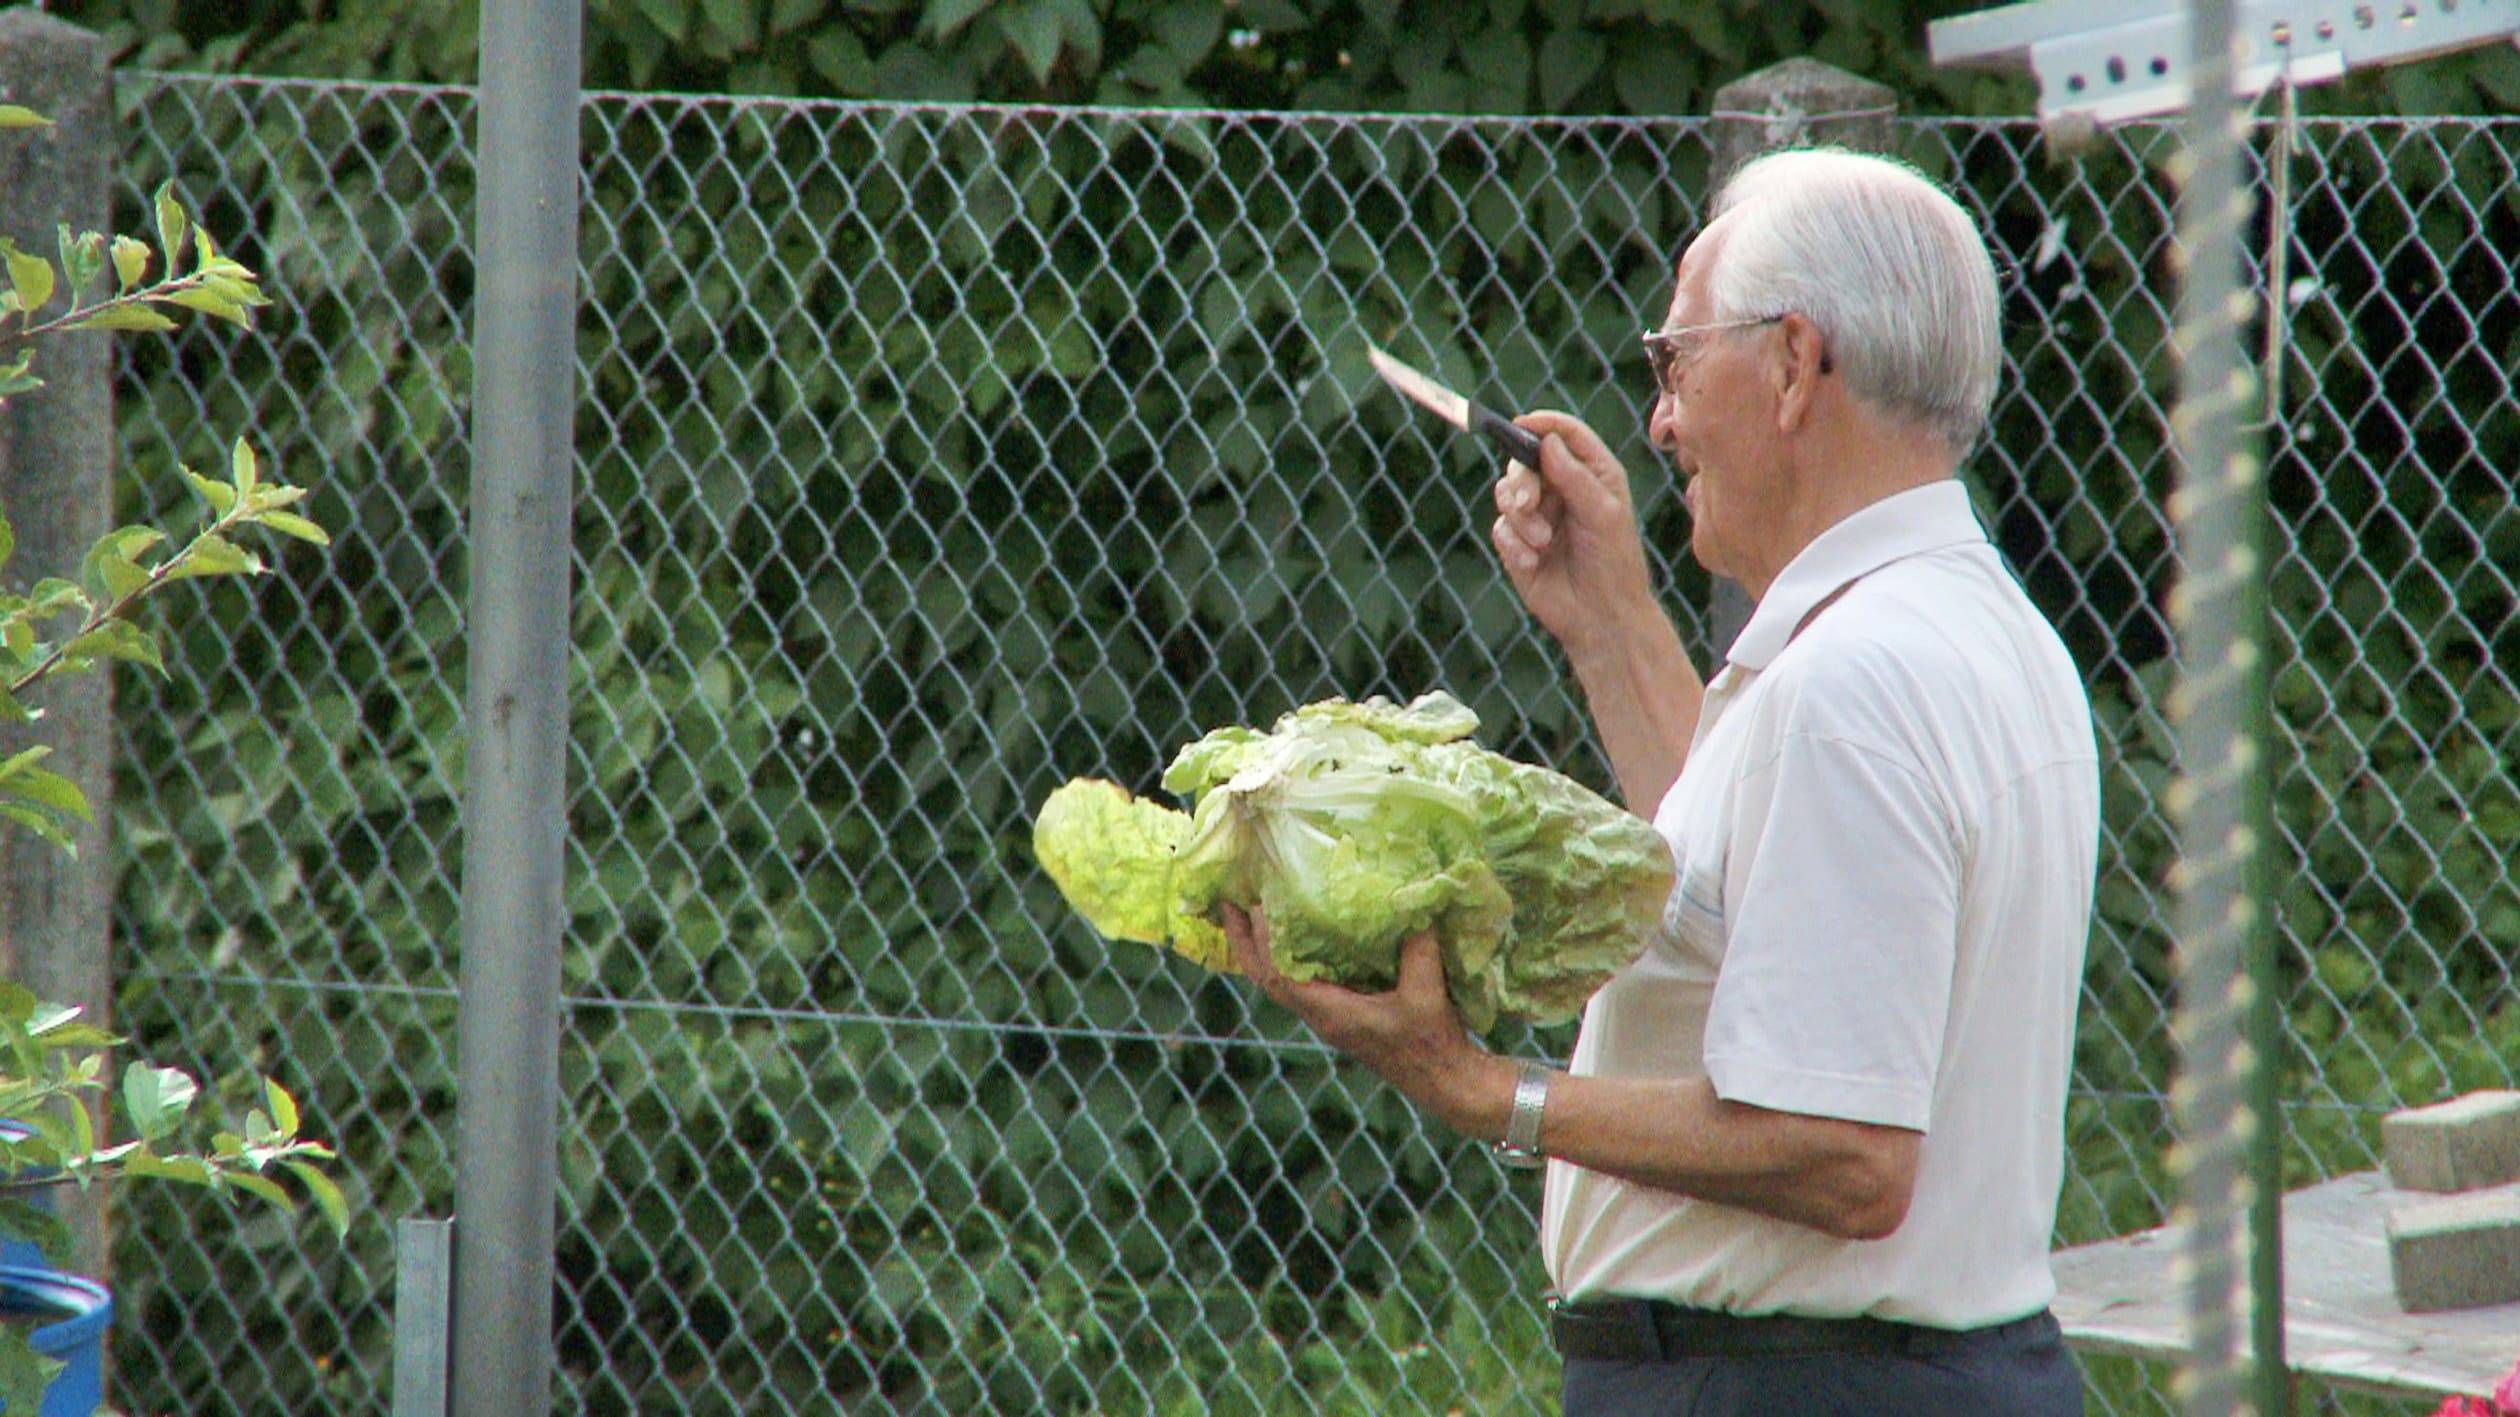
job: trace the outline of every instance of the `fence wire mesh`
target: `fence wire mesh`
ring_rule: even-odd
[[[562,1410],[573,1412],[1553,1411],[1533,1240],[1537,1189],[1414,1115],[1224,980],[1090,935],[1031,862],[1028,807],[1077,773],[1147,789],[1180,742],[1324,695],[1452,689],[1481,713],[1488,744],[1608,784],[1560,669],[1489,562],[1481,507],[1493,469],[1369,385],[1368,338],[1508,405],[1574,409],[1624,450],[1684,634],[1707,651],[1678,498],[1641,436],[1648,379],[1638,347],[1707,188],[1708,123],[974,109],[600,94],[585,103],[581,295],[579,465],[575,590],[558,1318]],[[123,1022],[160,1062],[274,1072],[342,1146],[362,1224],[345,1245],[293,1224],[135,1197],[121,1227],[120,1400],[132,1411],[379,1411],[388,1387],[392,1217],[450,1207],[473,102],[465,90],[127,75],[124,212],[172,178],[280,299],[254,329],[127,344],[119,389],[126,490],[135,512],[177,507],[169,464],[249,432],[337,535],[254,585],[162,602],[170,679],[126,682],[116,822]],[[2385,1109],[2515,1080],[2520,897],[2511,868],[2520,526],[2503,469],[2520,464],[2519,124],[2321,119],[2292,150],[2292,208],[2257,239],[2290,242],[2268,442],[2280,536],[2278,624],[2288,1167],[2300,1179],[2368,1167]],[[2005,273],[2008,367],[1992,437],[1967,472],[1983,516],[2090,676],[2107,765],[2107,844],[2079,1038],[2060,1244],[2153,1224],[2165,1209],[2167,668],[2170,133],[2137,126],[2060,165],[2019,121],[1906,122],[1902,148],[1985,218]],[[2167,1411],[2151,1372],[2095,1362],[2095,1411]]]

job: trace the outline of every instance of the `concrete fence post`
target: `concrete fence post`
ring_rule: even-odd
[[[1820,62],[1797,57],[1765,68],[1718,88],[1712,103],[1713,183],[1716,188],[1749,159],[1777,149],[1826,144],[1879,154],[1893,150],[1892,122],[1899,106],[1893,89]],[[1710,655],[1719,660],[1749,618],[1753,603],[1736,582],[1717,580],[1708,613]]]
[[[30,703],[46,712],[41,722],[0,732],[0,749],[50,744],[46,766],[77,783],[94,807],[96,821],[78,826],[76,858],[22,831],[0,838],[0,969],[43,999],[85,1007],[89,1020],[108,1024],[111,865],[106,822],[112,799],[111,677],[103,672],[49,681]],[[31,254],[55,255],[57,227],[103,231],[110,219],[110,186],[116,153],[108,50],[103,38],[27,7],[0,11],[0,102],[24,105],[51,119],[53,126],[0,133],[0,231]],[[46,384],[0,408],[0,498],[16,532],[16,549],[0,579],[20,589],[45,576],[76,576],[86,550],[111,524],[114,450],[109,334],[86,332],[47,337],[37,349],[35,370]],[[57,1200],[76,1240],[74,1270],[96,1277],[105,1275],[103,1192],[63,1189]]]

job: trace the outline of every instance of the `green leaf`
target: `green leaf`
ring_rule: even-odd
[[[300,1126],[299,1112],[293,1097],[274,1080],[265,1079],[266,1099],[274,1129],[286,1139],[295,1139]]]
[[[89,1049],[113,1047],[126,1041],[119,1036],[89,1023],[79,1022],[60,1026],[42,1035],[40,1041],[47,1049]]]
[[[1555,29],[1543,40],[1537,61],[1541,108],[1551,112],[1560,112],[1583,91],[1607,60],[1608,42],[1598,33],[1577,29]]]
[[[636,0],[639,13],[665,37],[678,43],[688,38],[689,31],[689,5],[686,0]]]
[[[204,534],[193,541],[166,579],[172,580],[242,574],[261,574],[265,568],[260,558],[218,535]]]
[[[58,224],[57,248],[62,270],[71,291],[72,303],[76,303],[77,293],[93,284],[104,267],[103,237],[97,232],[74,234],[66,224]]]
[[[53,126],[52,120],[25,106],[13,104],[0,104],[0,130],[21,129]]]
[[[33,357],[32,349],[21,353],[17,360],[6,366],[0,366],[0,400],[44,386],[44,381],[30,372]]]
[[[760,14],[754,0],[700,0],[701,12],[711,28],[729,45],[738,50],[750,50],[758,46],[760,35],[759,26]]]
[[[295,1213],[295,1199],[276,1182],[265,1176],[248,1171],[229,1171],[222,1174],[227,1184],[243,1190],[286,1212]]]
[[[18,797],[67,816],[92,821],[93,815],[87,798],[75,783],[64,777],[46,770],[29,767],[7,778],[0,788]]]
[[[21,252],[13,242],[0,237],[0,257],[4,257],[12,290],[17,294],[20,308],[30,315],[48,302],[55,290],[56,279],[52,264],[40,257]]]
[[[347,1203],[338,1185],[318,1167],[304,1160],[286,1159],[281,1163],[298,1177],[333,1227],[337,1235],[346,1235],[350,1218]]]
[[[92,1164],[90,1158],[97,1147],[94,1120],[84,1100],[73,1099],[66,1110],[72,1122],[73,1141],[67,1152],[68,1158],[76,1160],[82,1166]]]
[[[258,468],[255,454],[248,443],[240,436],[233,445],[231,456],[232,482],[240,495],[250,496],[257,486]]]
[[[149,250],[145,243],[125,235],[116,235],[111,246],[111,256],[117,275],[118,291],[129,292],[145,278],[149,260]]]
[[[202,476],[186,468],[179,468],[179,472],[208,505],[214,518],[226,517],[235,507],[239,493],[235,487]]]
[[[1046,85],[1059,57],[1062,46],[1062,30],[1058,13],[1050,0],[1029,0],[1029,2],[1002,12],[1001,23],[1011,44],[1024,61],[1036,84]]]
[[[109,533],[94,545],[82,561],[81,582],[92,600],[99,603],[110,603],[136,591],[148,582],[148,572],[138,566],[133,558],[163,539],[163,534],[149,528],[127,527]]]
[[[170,275],[176,272],[189,224],[185,211],[174,196],[174,185],[171,180],[158,187],[153,202],[164,267]]]
[[[0,1197],[0,1236],[30,1241],[37,1245],[47,1262],[58,1267],[70,1263],[75,1242],[67,1225],[51,1210],[30,1202],[10,1197]],[[15,1194],[41,1193],[21,1191]]]
[[[154,1141],[171,1133],[197,1094],[197,1083],[183,1071],[135,1062],[124,1072],[123,1097],[126,1113],[135,1131],[144,1138]]]
[[[129,620],[115,619],[72,639],[64,648],[64,656],[88,659],[107,658],[140,665],[164,675],[166,671],[158,642],[150,632]]]
[[[40,1037],[77,1019],[84,1010],[79,1006],[46,1002],[26,1021],[25,1028],[30,1035]]]
[[[870,95],[875,87],[875,69],[861,39],[852,31],[834,26],[817,33],[807,44],[807,63],[834,91],[844,96],[860,97]]]
[[[993,0],[927,0],[923,16],[923,24],[930,34],[938,38],[948,37],[991,4]]]
[[[108,304],[96,314],[82,319],[63,328],[70,330],[85,330],[90,329],[115,331],[162,332],[178,328],[177,322],[140,304]]]
[[[57,819],[11,802],[0,801],[0,819],[12,822],[34,833],[40,838],[76,856],[76,843]]]
[[[137,1177],[155,1177],[191,1185],[210,1186],[216,1183],[218,1173],[207,1161],[195,1156],[177,1156],[163,1157],[143,1152],[131,1155],[124,1163],[125,1174]]]
[[[268,512],[254,516],[251,521],[299,540],[328,547],[332,543],[329,534],[321,526],[305,518],[283,512]]]
[[[62,1361],[43,1357],[33,1348],[29,1328],[14,1324],[0,1325],[0,1410],[15,1413],[36,1413],[42,1405],[46,1389],[66,1365]]]
[[[4,510],[0,510],[0,567],[4,567],[14,552],[16,544],[16,538],[13,525],[7,518]]]
[[[50,754],[52,748],[48,745],[38,744],[19,750],[0,762],[0,783],[5,783],[20,773],[31,769],[33,764]]]
[[[187,287],[157,298],[219,318],[242,324],[249,323],[247,310],[242,302],[205,287]]]
[[[1156,8],[1147,21],[1154,41],[1181,61],[1184,71],[1205,59],[1217,42],[1223,30],[1223,10],[1212,0],[1173,0]]]

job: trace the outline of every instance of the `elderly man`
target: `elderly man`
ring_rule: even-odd
[[[1650,437],[1683,476],[1696,559],[1747,588],[1757,605],[1711,682],[1702,682],[1654,598],[1624,469],[1590,428],[1559,412],[1521,420],[1545,440],[1538,470],[1512,465],[1497,486],[1493,540],[1514,587],[1569,657],[1626,800],[1672,844],[1679,881],[1645,954],[1591,1000],[1567,1072],[1483,1053],[1452,1014],[1432,938],[1407,942],[1399,986],[1380,996],[1285,980],[1268,962],[1265,921],[1235,913],[1226,922],[1242,969],[1326,1038],[1455,1128],[1548,1162],[1541,1235],[1569,1413],[2048,1414],[2080,1411],[2079,1379],[2046,1308],[2074,1018],[2096,867],[2099,792],[2089,704],[2067,653],[1988,543],[1954,470],[1984,429],[1999,366],[1997,288],[1981,235],[1946,193],[1905,165],[1839,150],[1766,156],[1733,177],[1681,262],[1666,325],[1646,337],[1658,386]]]

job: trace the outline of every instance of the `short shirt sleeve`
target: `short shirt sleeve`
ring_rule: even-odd
[[[1947,796],[1930,779],[1920,755],[1875,715],[1794,715],[1771,758],[1749,766],[1737,783],[1726,872],[1727,932],[1705,1036],[1704,1065],[1719,1097],[1775,1110],[1926,1130],[1955,974],[1963,834]]]

